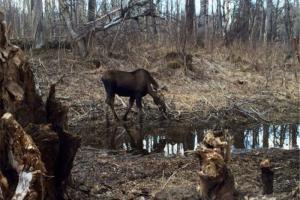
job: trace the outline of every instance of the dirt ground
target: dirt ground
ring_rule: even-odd
[[[147,156],[126,154],[126,152],[111,152],[87,147],[83,147],[77,155],[72,173],[73,177],[73,184],[68,190],[70,199],[155,199],[175,199],[198,199],[196,189],[199,179],[197,175],[199,168],[198,160],[192,156],[183,157],[179,156],[167,158],[159,154],[151,154]],[[237,199],[299,199],[299,178],[300,174],[299,169],[299,150],[289,150],[270,149],[266,150],[257,150],[250,152],[242,152],[233,155],[232,162],[228,165],[234,175],[237,194]],[[275,174],[274,179],[274,195],[269,195],[265,196],[261,195],[262,191],[262,187],[260,179],[260,175],[259,162],[265,158],[271,158]]]
[[[143,47],[133,50],[126,55],[110,57],[96,54],[83,60],[73,56],[69,50],[51,50],[35,52],[28,52],[36,77],[36,81],[42,95],[46,98],[48,89],[51,83],[57,83],[57,96],[63,103],[69,107],[69,124],[71,132],[82,137],[82,147],[77,155],[72,173],[72,183],[68,189],[68,199],[154,199],[155,195],[157,199],[197,199],[196,187],[199,180],[197,174],[200,165],[193,156],[187,156],[165,157],[161,154],[135,155],[121,151],[99,149],[88,146],[94,141],[101,140],[97,136],[103,133],[105,122],[105,95],[100,78],[104,71],[110,69],[121,69],[129,71],[138,68],[145,68],[149,70],[161,85],[165,85],[169,89],[165,93],[166,102],[168,106],[169,120],[174,121],[199,123],[210,120],[222,124],[247,121],[278,122],[299,123],[300,105],[299,107],[300,86],[298,77],[299,67],[293,60],[286,63],[277,60],[276,52],[268,57],[241,49],[237,51],[217,49],[213,53],[200,50],[192,52],[193,60],[191,67],[185,74],[184,66],[180,65],[172,66],[165,58],[172,51],[162,48]],[[237,199],[299,199],[299,150],[264,149],[234,154],[230,167],[235,178],[237,193]],[[259,162],[264,158],[270,158],[273,162],[275,174],[274,195],[263,197],[261,193]],[[145,116],[147,123],[159,122],[161,118],[157,109],[148,96],[144,100]],[[119,115],[124,112],[127,98],[116,98],[116,110]],[[135,107],[129,117],[130,121],[135,121],[136,114]],[[94,59],[101,60],[99,69],[94,64]]]
[[[192,54],[193,59],[190,67],[185,76],[184,66],[180,64],[174,65],[179,60],[175,58],[171,61],[166,59],[173,51],[163,48],[146,46],[133,50],[126,55],[110,57],[96,54],[84,59],[76,58],[69,50],[50,50],[31,53],[31,59],[38,78],[38,82],[44,97],[46,97],[50,83],[59,81],[57,85],[57,94],[61,101],[70,108],[69,112],[70,126],[75,126],[88,119],[98,118],[100,124],[104,121],[105,94],[101,79],[103,72],[109,69],[116,69],[129,71],[139,68],[144,68],[150,71],[161,86],[166,86],[168,91],[164,92],[170,118],[177,120],[188,120],[192,118],[204,120],[210,118],[220,119],[229,114],[236,115],[256,121],[275,122],[298,122],[300,109],[299,102],[300,97],[299,64],[292,60],[285,62],[281,61],[282,55],[271,54],[266,58],[258,52],[245,49],[236,50],[224,49],[217,49],[211,52],[196,49]],[[148,95],[144,100],[144,109],[146,114],[151,113],[157,114],[158,110]],[[117,112],[122,113],[125,109],[124,105],[129,101],[125,98],[117,98],[115,103]],[[95,59],[101,62],[97,69],[94,63]],[[155,121],[157,115],[150,119]]]

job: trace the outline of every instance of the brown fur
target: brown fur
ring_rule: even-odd
[[[166,106],[164,100],[163,95],[158,92],[159,85],[158,84],[147,70],[142,69],[138,69],[131,72],[120,71],[116,70],[110,70],[105,72],[102,77],[102,81],[104,85],[107,97],[106,98],[106,102],[110,107],[116,120],[119,119],[114,109],[114,100],[115,94],[121,96],[130,97],[129,102],[129,106],[123,118],[125,120],[135,101],[136,101],[137,107],[139,111],[139,120],[141,121],[142,97],[148,94],[153,98],[155,104],[158,105],[160,110],[166,112]]]

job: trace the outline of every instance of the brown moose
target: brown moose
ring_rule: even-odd
[[[138,110],[139,122],[143,121],[142,120],[142,97],[148,94],[153,98],[154,102],[158,106],[160,111],[166,112],[166,105],[164,101],[164,98],[162,94],[159,90],[159,85],[154,79],[148,71],[143,69],[138,69],[131,72],[120,71],[116,70],[112,70],[106,71],[103,75],[101,79],[104,85],[106,93],[106,102],[110,107],[116,120],[120,120],[119,119],[114,109],[114,102],[115,94],[122,96],[129,97],[129,105],[122,120],[127,120],[127,116],[131,109],[135,100]]]

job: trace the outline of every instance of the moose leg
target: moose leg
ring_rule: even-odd
[[[110,107],[113,113],[114,117],[118,122],[119,120],[119,119],[115,111],[114,106],[114,101],[115,95],[110,95],[112,96],[107,96],[106,101],[106,102]]]
[[[126,121],[127,120],[127,116],[131,109],[134,103],[134,99],[135,101],[134,97],[130,97],[129,100],[129,104],[125,114],[123,117],[123,120]]]
[[[139,124],[142,124],[142,119],[143,121],[142,116],[142,98],[143,97],[140,96],[136,97],[136,103],[138,110],[138,120]]]

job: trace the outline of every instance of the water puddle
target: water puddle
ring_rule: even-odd
[[[134,152],[138,151],[146,153],[162,153],[166,156],[183,155],[186,151],[195,150],[199,142],[202,140],[203,134],[207,129],[208,126],[201,126],[181,124],[176,124],[174,125],[160,125],[160,127],[152,127],[150,126],[142,129],[142,131],[136,127],[122,126],[115,127],[102,138],[102,145],[98,146],[98,148],[102,148],[120,150],[126,150],[130,152]],[[233,135],[234,141],[232,148],[233,153],[238,153],[260,148],[275,148],[290,149],[297,148],[300,143],[300,124],[257,124],[246,127],[233,127],[228,130]]]

